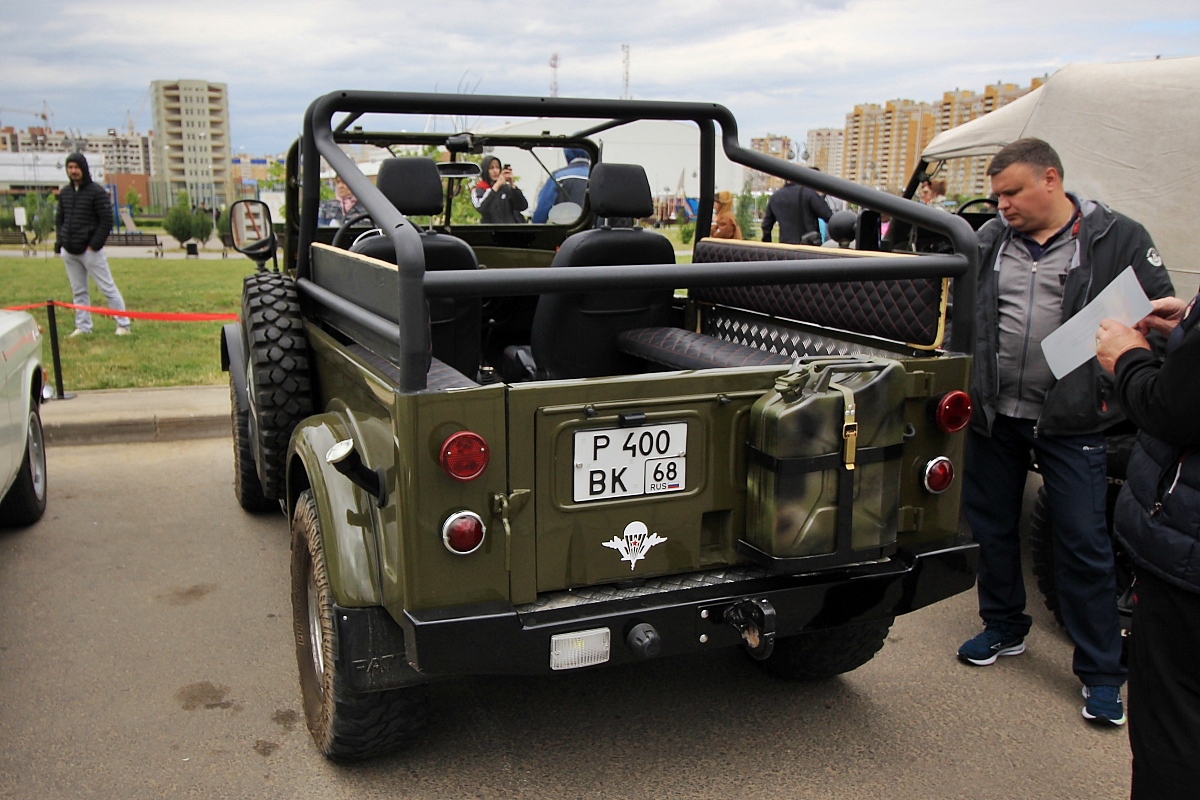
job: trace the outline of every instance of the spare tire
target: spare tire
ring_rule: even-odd
[[[291,434],[298,423],[312,413],[311,381],[309,371],[308,346],[294,282],[287,275],[263,272],[247,276],[244,281],[241,321],[250,412],[250,436],[254,459],[263,495],[274,500],[284,499],[286,488],[286,455]]]

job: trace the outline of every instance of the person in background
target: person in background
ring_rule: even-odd
[[[739,240],[743,239],[742,232],[733,212],[734,196],[730,191],[724,190],[716,194],[713,205],[713,214],[714,218],[711,226],[710,237],[720,239],[734,239]]]
[[[919,196],[922,203],[938,208],[942,210],[947,210],[945,206],[945,199],[946,181],[939,179],[924,180],[920,185],[919,192]]]
[[[779,242],[793,244],[807,243],[820,244],[820,232],[818,220],[828,221],[833,213],[824,200],[814,190],[789,181],[784,186],[772,194],[768,201],[763,221],[763,242],[771,242],[772,231],[777,221],[779,225]],[[810,241],[805,242],[806,235]]]
[[[56,213],[56,231],[55,252],[62,255],[73,294],[74,305],[90,306],[89,276],[95,282],[112,310],[123,311],[125,307],[123,298],[113,279],[104,249],[113,221],[113,209],[108,193],[92,180],[87,160],[80,152],[67,155],[65,169],[70,182],[60,191]],[[93,325],[90,311],[75,309],[75,328],[69,337],[92,334]],[[131,334],[130,317],[116,316],[116,336]]]
[[[555,171],[542,187],[539,193],[537,205],[531,221],[539,224],[548,222],[551,209],[556,205],[572,203],[582,209],[585,201],[590,165],[587,151],[579,148],[565,148],[564,155],[568,160],[567,166]]]
[[[1200,405],[1200,303],[1170,297],[1154,300],[1152,313],[1133,328],[1105,319],[1095,337],[1098,363],[1116,378],[1116,397],[1140,431],[1114,511],[1114,532],[1135,564],[1133,618],[1128,647],[1129,742],[1133,754],[1131,800],[1182,800],[1195,797],[1200,783],[1200,536],[1200,417],[1196,410]],[[1168,335],[1163,357],[1153,353],[1145,335],[1152,332]]]
[[[480,180],[472,190],[471,199],[473,206],[481,214],[481,222],[485,224],[501,224],[522,223],[526,221],[521,213],[527,209],[529,204],[522,192],[514,183],[511,166],[502,166],[500,160],[494,156],[485,156],[482,162],[482,175]]]
[[[344,182],[340,176],[335,175],[333,180],[335,197],[329,200],[321,201],[318,214],[318,224],[325,226],[339,226],[346,219],[366,211],[358,202],[355,196]]]
[[[1015,141],[998,152],[987,169],[1000,214],[979,230],[981,253],[972,382],[974,413],[967,439],[962,503],[979,551],[978,602],[984,630],[961,645],[957,655],[964,663],[981,667],[1023,653],[1032,618],[1025,613],[1026,595],[1020,556],[1019,520],[1032,449],[1040,466],[1049,506],[1054,557],[1054,580],[1063,624],[1074,645],[1073,671],[1083,685],[1083,718],[1101,725],[1123,725],[1126,719],[1119,689],[1125,681],[1113,554],[1106,523],[1107,464],[1105,431],[1124,418],[1111,379],[1094,359],[1056,380],[1041,347],[1042,340],[1080,310],[1131,264],[1149,298],[1172,296],[1173,288],[1148,232],[1135,221],[1064,191],[1062,162],[1048,142],[1029,138]]]

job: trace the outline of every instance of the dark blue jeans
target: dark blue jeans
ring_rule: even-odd
[[[1073,671],[1085,685],[1122,685],[1126,670],[1120,665],[1121,646],[1113,555],[1106,527],[1106,452],[1103,434],[1079,436],[1034,436],[1034,421],[997,416],[990,438],[971,429],[967,442],[963,497],[966,516],[980,550],[978,592],[980,615],[986,625],[1000,625],[1020,635],[1027,633],[1033,621],[1025,612],[1026,596],[1020,557],[1019,520],[1031,449],[1035,452],[1047,494],[1053,540],[1054,578],[1062,622],[1075,645]]]

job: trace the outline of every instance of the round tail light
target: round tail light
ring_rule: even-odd
[[[955,390],[947,393],[938,400],[935,411],[935,420],[939,429],[946,433],[955,433],[965,428],[970,421],[972,415],[973,407],[969,394],[960,390]]]
[[[446,474],[457,481],[469,481],[479,477],[489,464],[490,452],[487,444],[481,436],[469,431],[460,431],[448,437],[441,446],[439,453],[439,463]]]
[[[447,518],[442,525],[442,536],[444,544],[449,551],[457,555],[464,555],[472,553],[480,547],[483,541],[486,531],[483,521],[478,515],[469,511],[460,511]]]
[[[923,482],[926,489],[933,494],[939,494],[947,490],[953,482],[954,476],[954,468],[950,459],[944,456],[939,456],[927,462],[924,469]]]

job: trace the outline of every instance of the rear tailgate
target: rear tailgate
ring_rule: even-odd
[[[714,370],[514,385],[509,388],[509,471],[512,489],[533,488],[536,565],[536,592],[641,579],[650,576],[690,571],[738,560],[734,546],[745,525],[745,446],[750,408],[784,367]],[[514,595],[526,595],[531,587],[514,587]]]

